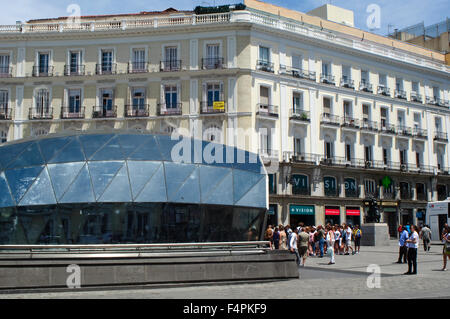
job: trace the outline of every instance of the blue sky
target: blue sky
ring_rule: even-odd
[[[238,0],[112,0],[0,0],[4,4],[0,13],[0,24],[14,24],[18,19],[23,21],[31,19],[66,16],[71,14],[66,10],[71,3],[80,5],[82,15],[88,15],[118,13],[133,13],[143,11],[150,11],[163,10],[169,7],[192,10],[196,5],[216,5],[241,2]],[[381,28],[372,32],[386,35],[389,24],[391,32],[394,28],[402,28],[423,21],[428,25],[443,21],[450,12],[450,0],[444,0],[328,0],[264,0],[267,2],[303,12],[307,12],[326,3],[330,3],[354,11],[356,27],[368,30],[366,20],[370,13],[365,12],[369,4],[377,4],[381,10]]]

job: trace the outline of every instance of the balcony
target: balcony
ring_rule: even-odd
[[[360,126],[361,130],[372,132],[378,132],[378,122],[374,121],[370,121],[367,119],[363,119],[363,121],[361,121],[361,125]]]
[[[204,101],[200,103],[200,113],[203,114],[222,114],[226,112],[225,107],[225,101],[218,101],[210,102]]]
[[[326,74],[321,74],[320,77],[320,82],[323,83],[328,84],[335,85],[335,76]]]
[[[428,199],[427,193],[420,192],[416,192],[417,200],[422,201],[427,201]]]
[[[112,75],[117,73],[117,65],[116,63],[113,63],[109,64],[96,64],[96,74],[99,75]]]
[[[0,104],[0,120],[11,120],[12,118],[12,109],[8,107],[8,104]]]
[[[148,117],[149,115],[149,105],[147,104],[135,105],[131,105],[127,104],[126,106],[125,104],[125,114],[124,114],[126,118],[131,118]]]
[[[417,163],[414,167],[414,165],[408,165],[409,171],[414,172],[416,172],[420,174],[433,174],[435,170],[435,167],[427,165],[419,164],[418,166]]]
[[[85,65],[65,65],[64,70],[64,75],[67,76],[81,76],[85,75]]]
[[[148,63],[146,62],[129,62],[128,65],[127,71],[129,74],[142,73],[147,73],[148,71]]]
[[[318,164],[323,156],[324,155],[316,154],[305,153],[293,152],[284,152],[284,157],[285,161],[293,162],[294,163],[301,163]]]
[[[12,68],[8,66],[0,66],[0,78],[8,78],[12,77]]]
[[[345,77],[341,79],[341,87],[349,88],[351,89],[355,89],[354,80],[349,79]]]
[[[48,67],[40,66],[33,66],[33,74],[32,72],[33,77],[52,77],[54,68],[53,66],[46,66]]]
[[[116,118],[117,116],[117,106],[113,105],[115,106],[94,106],[93,109],[93,113],[92,118],[96,119],[101,118]]]
[[[441,107],[448,108],[449,106],[449,101],[443,100],[445,99],[435,98],[435,105]]]
[[[377,93],[385,96],[390,96],[390,88],[383,86],[379,85],[381,86],[378,86]]]
[[[434,135],[434,140],[438,142],[446,142],[444,143],[448,142],[448,134],[443,132],[436,131]]]
[[[348,160],[344,157],[332,156],[326,157],[328,156],[323,156],[320,160],[320,165],[333,166],[344,166],[342,167],[350,166],[351,161]]]
[[[202,69],[206,70],[217,69],[224,69],[225,67],[224,58],[220,57],[214,57],[212,58],[202,58]]]
[[[388,192],[384,190],[383,193],[383,199],[391,200],[395,200],[397,195],[397,192],[393,191],[394,192]]]
[[[182,103],[159,103],[158,106],[158,115],[161,116],[177,116],[182,115]]]
[[[413,91],[411,92],[411,96],[410,100],[414,102],[423,103],[423,96]]]
[[[270,61],[261,60],[257,60],[256,69],[259,70],[267,72],[274,73],[274,63],[268,62]]]
[[[341,118],[343,119],[342,120],[341,127],[346,128],[355,129],[359,129],[360,125],[360,124],[359,120],[351,117],[345,116]]]
[[[311,72],[296,68],[283,65],[280,65],[280,74],[284,75],[288,75],[292,76],[296,78],[302,78],[311,80],[315,81],[316,79],[316,74],[315,72]]]
[[[309,123],[310,121],[310,112],[302,110],[303,109],[290,109],[289,118],[290,120],[304,122]]]
[[[370,93],[373,93],[373,85],[363,80],[360,83],[359,90],[362,91]]]
[[[441,166],[439,163],[438,166],[438,174],[443,175],[449,175],[450,173],[450,169],[449,167]]]
[[[61,119],[84,119],[85,117],[85,107],[62,107],[61,110]]]
[[[183,60],[169,60],[165,61],[160,61],[160,71],[163,72],[176,72],[181,71],[182,61]]]
[[[278,118],[279,116],[278,110],[278,106],[270,105],[260,103],[258,104],[257,105],[257,111],[256,115],[259,116],[267,117],[272,118]]]
[[[53,108],[51,107],[46,107],[44,108],[30,108],[29,111],[29,119],[32,120],[49,120],[53,119]]]
[[[395,90],[395,97],[397,98],[406,100],[407,99],[407,95],[406,91],[402,90]]]
[[[413,134],[414,138],[425,139],[429,138],[428,137],[428,134],[426,129],[423,129],[415,127],[414,129],[413,127]]]
[[[321,125],[327,125],[336,126],[340,126],[340,117],[338,116],[327,113],[322,113],[321,116]]]
[[[388,123],[382,122],[380,125],[380,132],[386,134],[391,134],[395,135],[396,133],[396,129],[395,125],[392,125]]]
[[[412,200],[413,198],[413,192],[411,190],[407,189],[408,190],[402,190],[401,188],[400,193],[400,198],[403,200]]]
[[[412,136],[412,129],[410,127],[402,126],[404,125],[399,125],[396,127],[396,131],[398,135],[403,136]]]

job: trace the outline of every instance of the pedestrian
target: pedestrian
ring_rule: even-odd
[[[355,250],[356,254],[359,254],[360,252],[360,245],[362,234],[362,232],[358,225],[356,225],[355,228],[354,233],[353,231],[354,236]]]
[[[335,264],[334,243],[335,245],[335,234],[334,227],[330,226],[327,226],[328,229],[327,230],[326,240],[327,244],[327,254],[331,255],[330,256],[330,261],[328,264],[328,265]]]
[[[335,254],[339,254],[341,241],[341,232],[339,230],[339,225],[335,225],[335,241],[334,252]]]
[[[310,237],[308,231],[309,233],[309,228],[307,227],[302,227],[301,231],[298,235],[298,251],[299,255],[302,259],[302,267],[306,266],[305,265],[306,260],[308,256],[308,249]]]
[[[421,229],[420,234],[420,238],[423,240],[424,250],[426,252],[430,250],[431,233],[431,229],[427,226],[429,225],[426,225]]]
[[[411,233],[411,227],[409,223],[409,221],[406,226],[405,226],[407,231],[408,231],[409,236]]]
[[[265,232],[264,237],[265,241],[269,241],[269,244],[271,250],[273,247],[273,232],[272,225],[268,225],[268,227]]]
[[[290,225],[286,225],[285,230],[287,241],[287,249],[290,250],[290,236],[292,232],[291,228],[290,230]]]
[[[343,240],[345,248],[345,252],[344,255],[349,255],[349,249],[353,250],[352,251],[352,255],[354,255],[354,251],[352,245],[351,246],[352,230],[350,226],[351,225],[346,225],[344,222],[343,227],[343,236],[344,234]]]
[[[279,250],[280,246],[280,235],[279,228],[277,227],[275,227],[275,229],[273,233],[273,240],[274,248],[275,250]]]
[[[411,233],[409,237],[406,241],[408,249],[408,271],[404,274],[409,275],[413,275],[417,274],[417,254],[419,243],[419,236],[417,232],[417,226],[413,225],[410,226]]]
[[[298,237],[297,235],[298,231],[296,227],[294,230],[295,231],[292,231],[289,237],[289,245],[290,249],[289,250],[296,255],[296,260],[298,267],[300,264],[300,257],[299,255],[297,241],[298,243]]]
[[[400,233],[399,242],[399,255],[397,263],[399,264],[406,263],[407,261],[407,248],[406,241],[408,238],[409,237],[406,227],[402,227],[402,232]]]
[[[442,271],[446,271],[447,262],[447,258],[450,259],[450,230],[448,226],[449,225],[447,225],[443,232],[442,238],[443,244],[444,242],[443,253],[443,266]]]
[[[287,235],[285,231],[285,227],[284,226],[280,224],[279,226],[280,232],[280,249],[283,250],[287,250]]]
[[[310,227],[309,237],[310,235],[309,244],[309,255],[311,256],[315,256],[315,243],[314,239],[315,239],[316,230],[315,226]]]
[[[323,230],[323,226],[319,224],[317,232],[317,237],[319,245],[319,248],[320,258],[323,258],[324,252],[325,235],[325,231]]]

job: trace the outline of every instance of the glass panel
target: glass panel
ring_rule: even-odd
[[[157,139],[159,146],[160,151],[161,149],[162,160],[168,161],[172,161],[172,155],[171,155],[173,147],[176,145],[181,141],[183,137],[180,137],[179,140],[172,140],[170,136],[166,136],[163,135],[154,137]],[[191,162],[193,162],[193,154],[191,151]],[[194,143],[188,143],[192,150],[192,144]]]
[[[234,169],[233,172],[234,180],[233,178],[234,200],[236,203],[252,188],[257,184],[264,175],[259,174],[246,171],[238,170]],[[264,197],[267,195],[264,193]]]
[[[15,206],[15,204],[11,196],[4,173],[0,173],[0,195],[1,193],[0,200],[0,207],[8,207]]]
[[[161,164],[155,174],[151,177],[150,181],[146,184],[144,188],[135,201],[138,202],[167,202],[167,191],[165,179],[164,166]]]
[[[204,202],[211,194],[213,192],[217,189],[219,184],[221,183],[224,178],[232,173],[231,169],[200,165],[200,191],[202,199],[201,201]],[[233,192],[225,192],[231,194]],[[230,185],[230,190],[232,185]],[[231,201],[232,203],[232,196]]]
[[[113,179],[103,194],[100,198],[99,202],[131,202],[132,200],[127,167],[125,163]]]
[[[73,137],[64,137],[62,138],[56,138],[40,140],[38,143],[42,154],[44,158],[47,162],[53,158],[57,153],[61,152],[65,145],[73,139]]]
[[[82,150],[81,144],[77,138],[75,136],[71,142],[66,145],[62,151],[57,154],[54,158],[49,161],[49,163],[56,163],[75,162],[79,162],[83,161],[84,163],[85,159],[84,154]]]
[[[140,162],[128,161],[128,166],[130,181],[132,189],[133,199],[137,197],[144,187],[152,178],[158,169],[162,166],[162,162]]]
[[[9,170],[5,171],[5,175],[8,181],[12,195],[17,204],[18,204],[23,196],[39,174],[42,172],[43,166],[36,167],[26,168],[15,170]]]
[[[100,135],[80,135],[79,138],[80,142],[81,142],[87,159],[90,159],[95,152],[96,152],[112,138],[113,136],[112,134],[102,135],[98,134]]]
[[[164,163],[165,172],[167,185],[167,192],[169,200],[175,197],[179,190],[183,185],[196,168],[196,165],[176,163],[166,162],[168,163]]]
[[[193,203],[200,203],[200,195],[199,174],[199,170],[197,166],[192,173],[181,185],[178,192],[172,192],[170,186],[168,188],[169,199],[168,197],[169,202]],[[173,185],[169,181],[169,185]],[[172,193],[172,197],[170,194]]]
[[[208,189],[206,193],[202,191],[202,202],[206,204],[219,205],[230,205],[230,203],[234,203],[233,198],[233,194],[231,190],[233,186],[233,175],[231,170],[227,169],[225,170],[229,173],[225,177],[220,179],[218,178],[219,183]],[[213,168],[217,171],[218,169],[217,167]],[[202,172],[199,173],[202,174]]]
[[[33,143],[26,148],[24,152],[23,152],[17,157],[15,161],[9,164],[8,169],[12,169],[16,168],[33,166],[40,165],[44,164],[44,160],[42,157],[37,143]]]
[[[28,147],[32,142],[27,142],[25,143],[21,143],[12,145],[4,146],[0,148],[1,155],[0,158],[0,165],[4,168],[21,153],[24,149]]]
[[[92,182],[96,196],[97,201],[98,200],[119,170],[124,164],[124,162],[89,162],[88,165],[91,177],[92,177]]]
[[[129,161],[130,160],[142,160],[157,161],[162,160],[161,152],[154,136],[146,136],[147,140],[147,142],[138,147],[135,151],[128,156]]]
[[[92,156],[90,160],[92,161],[113,160],[124,160],[125,158],[117,136],[114,136],[110,141],[99,150]]]
[[[88,169],[86,164],[81,170],[81,171],[74,183],[70,186],[68,190],[60,201],[60,203],[90,203],[95,202],[95,200]]]
[[[44,169],[31,187],[20,202],[19,206],[23,206],[44,205],[56,204],[56,200],[52,185],[46,167]]]
[[[51,164],[47,166],[52,183],[56,196],[58,201],[64,194],[67,189],[74,180],[79,174],[81,169],[85,165],[84,161],[79,163],[55,164]]]
[[[153,139],[151,136],[147,135],[140,135],[136,134],[130,135],[128,134],[124,135],[120,134],[119,136],[118,134],[118,141],[120,145],[125,158],[129,157],[135,150],[139,150],[143,144],[147,142],[149,139]]]
[[[236,206],[253,207],[258,207],[265,208],[267,204],[266,199],[267,185],[266,181],[266,177],[259,175],[260,179],[259,182],[250,189],[240,200],[236,202]]]

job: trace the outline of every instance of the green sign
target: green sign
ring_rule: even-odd
[[[307,215],[314,216],[315,214],[315,206],[306,206],[294,205],[290,205],[290,214],[293,215]]]
[[[392,181],[390,177],[386,176],[382,179],[382,187],[383,185],[384,189],[388,189],[392,184]]]

